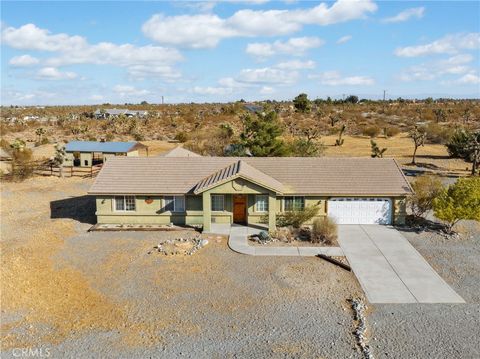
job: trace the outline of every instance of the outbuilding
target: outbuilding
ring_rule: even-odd
[[[109,142],[87,141],[71,141],[65,145],[66,157],[64,165],[66,166],[81,167],[91,167],[95,165],[105,163],[111,157],[119,156],[138,157],[139,155],[139,150],[146,149],[148,155],[148,147],[138,142]]]

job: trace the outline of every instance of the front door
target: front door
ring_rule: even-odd
[[[233,222],[236,223],[245,223],[246,221],[247,196],[245,195],[233,195]]]

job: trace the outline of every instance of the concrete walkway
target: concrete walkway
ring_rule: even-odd
[[[230,248],[234,251],[243,254],[258,256],[315,256],[318,254],[325,254],[331,256],[344,256],[343,250],[339,247],[293,247],[253,246],[249,245],[247,237],[250,235],[256,234],[265,229],[261,228],[256,228],[238,225],[232,225],[212,224],[211,232],[225,235],[229,235],[229,239],[228,243]]]
[[[465,303],[463,299],[440,277],[416,250],[398,231],[391,227],[376,225],[339,225],[339,243],[343,250],[368,299],[372,303]]]

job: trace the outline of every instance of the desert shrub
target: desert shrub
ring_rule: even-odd
[[[436,197],[442,192],[443,188],[442,181],[438,178],[433,176],[425,175],[415,179],[411,184],[414,192],[408,199],[408,204],[413,215],[418,218],[424,216],[427,212],[433,208],[433,202]]]
[[[384,128],[384,133],[385,137],[392,137],[397,135],[400,133],[400,129],[398,127],[394,126],[388,126]]]
[[[452,232],[453,227],[459,220],[473,220],[480,221],[480,177],[473,177],[469,178],[459,178],[456,183],[442,190],[438,197],[433,200],[433,207],[435,216],[446,224],[448,232]]]
[[[176,140],[182,143],[184,143],[188,140],[188,136],[186,132],[182,131],[181,132],[177,132],[174,138]]]
[[[460,129],[455,131],[446,144],[447,150],[450,156],[456,158],[468,158],[468,152],[466,149],[468,145],[471,136],[471,132],[464,129]]]
[[[13,150],[12,155],[12,170],[10,174],[10,179],[17,181],[21,181],[32,176],[34,174],[35,166],[32,160],[32,150],[25,148],[18,150]]]
[[[292,143],[291,148],[291,152],[293,156],[304,157],[314,157],[321,156],[325,150],[325,146],[321,143],[307,140],[302,138],[298,138]]]
[[[97,141],[96,137],[92,136],[89,136],[88,139],[88,141]]]
[[[377,126],[368,126],[362,129],[362,134],[371,138],[377,137],[380,133],[380,128]]]
[[[432,123],[427,126],[427,133],[426,142],[436,144],[443,144],[447,143],[452,136],[454,131],[450,127],[446,126],[442,126],[434,123]]]
[[[320,208],[316,205],[314,206],[308,206],[301,210],[297,210],[287,211],[277,216],[277,226],[281,227],[290,226],[295,228],[299,228],[303,224],[309,221],[316,216]]]
[[[318,218],[314,220],[312,230],[311,241],[314,243],[318,243],[323,242],[327,244],[332,244],[337,239],[338,231],[337,225],[335,221],[329,217],[325,217],[323,218]]]
[[[0,147],[8,151],[10,151],[11,147],[10,148],[10,143],[6,140],[3,138],[1,139],[0,140]]]
[[[105,137],[105,140],[109,142],[109,141],[113,141],[114,137],[115,136],[111,133],[107,133]]]
[[[141,141],[145,140],[145,136],[142,133],[138,132],[134,132],[133,134],[132,132],[132,135],[135,141]]]

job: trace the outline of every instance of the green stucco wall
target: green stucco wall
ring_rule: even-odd
[[[113,210],[113,196],[97,196],[96,200],[97,210],[96,214],[98,223],[119,223],[166,224],[172,223],[182,225],[203,225],[204,231],[210,231],[212,223],[233,223],[233,189],[239,194],[247,194],[247,224],[261,224],[267,215],[270,230],[275,228],[276,216],[283,211],[283,197],[278,197],[273,193],[253,184],[245,183],[227,184],[211,189],[199,195],[186,195],[185,200],[185,213],[166,212],[162,210],[164,206],[163,196],[136,196],[136,211],[128,212],[118,212]],[[394,224],[400,225],[405,223],[406,209],[406,197],[392,197]],[[319,205],[318,215],[311,221],[326,216],[328,212],[328,197],[316,196],[305,196],[305,206]],[[275,211],[257,212],[255,194],[269,195],[269,208],[275,208]],[[224,194],[224,211],[211,211],[211,194]],[[152,199],[151,204],[146,200]]]

